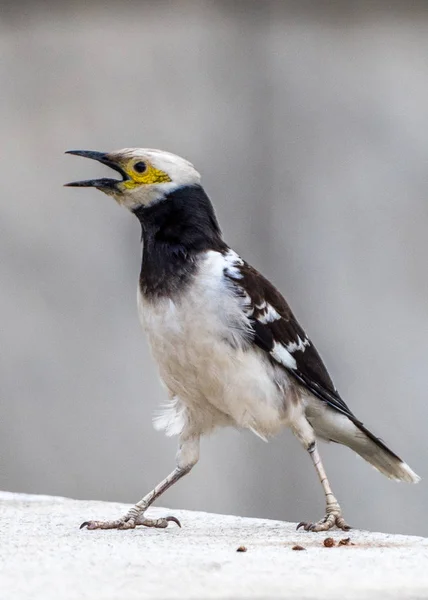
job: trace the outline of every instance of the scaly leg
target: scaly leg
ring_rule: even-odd
[[[151,504],[176,482],[189,472],[199,459],[199,437],[197,438],[188,438],[184,439],[180,438],[180,445],[177,457],[177,467],[150,492],[146,495],[136,504],[122,518],[111,521],[87,521],[81,524],[80,528],[95,529],[132,529],[139,525],[158,528],[166,528],[169,522],[174,522],[181,527],[181,525],[177,518],[170,516],[158,519],[149,519],[145,516],[145,512]]]
[[[306,522],[300,522],[297,526],[298,530],[301,526],[307,531],[327,531],[336,525],[340,529],[347,531],[351,528],[344,520],[340,506],[332,491],[317,448],[314,430],[305,418],[299,421],[298,426],[293,426],[293,431],[305,447],[309,453],[323,487],[326,501],[326,514],[324,518],[316,523]]]

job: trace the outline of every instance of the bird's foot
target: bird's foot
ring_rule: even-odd
[[[310,531],[314,532],[327,531],[336,526],[341,529],[348,532],[351,528],[344,519],[339,505],[335,503],[335,505],[331,507],[327,506],[327,512],[325,517],[321,520],[315,523],[305,522],[300,522],[297,526],[297,530],[302,527],[303,527],[305,531]]]
[[[103,529],[116,529],[120,530],[133,529],[139,526],[165,529],[170,522],[175,522],[181,529],[181,523],[176,517],[172,516],[156,519],[148,519],[144,514],[144,510],[131,509],[125,516],[117,520],[107,521],[86,521],[80,525],[80,529],[87,527],[88,530]]]

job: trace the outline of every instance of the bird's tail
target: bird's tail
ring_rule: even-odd
[[[362,423],[356,419],[353,422],[357,430],[356,435],[352,435],[341,441],[361,456],[378,470],[390,479],[412,483],[418,483],[421,479],[406,463],[386,446],[383,441],[378,438],[367,429]]]
[[[393,480],[416,483],[421,479],[405,462],[388,448],[383,441],[378,438],[372,433],[355,417],[329,411],[323,413],[323,419],[319,413],[317,418],[309,419],[317,435],[324,439],[337,442],[347,446],[353,450],[383,474]]]
[[[408,483],[418,483],[421,478],[398,456],[391,450],[377,437],[370,431],[359,421],[356,418],[353,422],[357,430],[356,435],[349,436],[341,442],[353,450],[390,479],[394,479],[397,481],[405,481]]]

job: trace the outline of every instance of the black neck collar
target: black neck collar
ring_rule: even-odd
[[[145,207],[140,207],[134,211],[141,224],[144,247],[140,279],[140,286],[143,294],[149,296],[171,295],[181,290],[191,279],[196,269],[197,258],[200,253],[209,250],[225,251],[227,247],[221,236],[221,231],[210,200],[200,185],[180,187],[155,204]]]

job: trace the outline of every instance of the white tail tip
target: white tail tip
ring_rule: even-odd
[[[405,462],[401,462],[403,463],[400,463],[400,471],[399,480],[404,481],[410,483],[418,483],[421,479],[421,477],[416,474]]]

